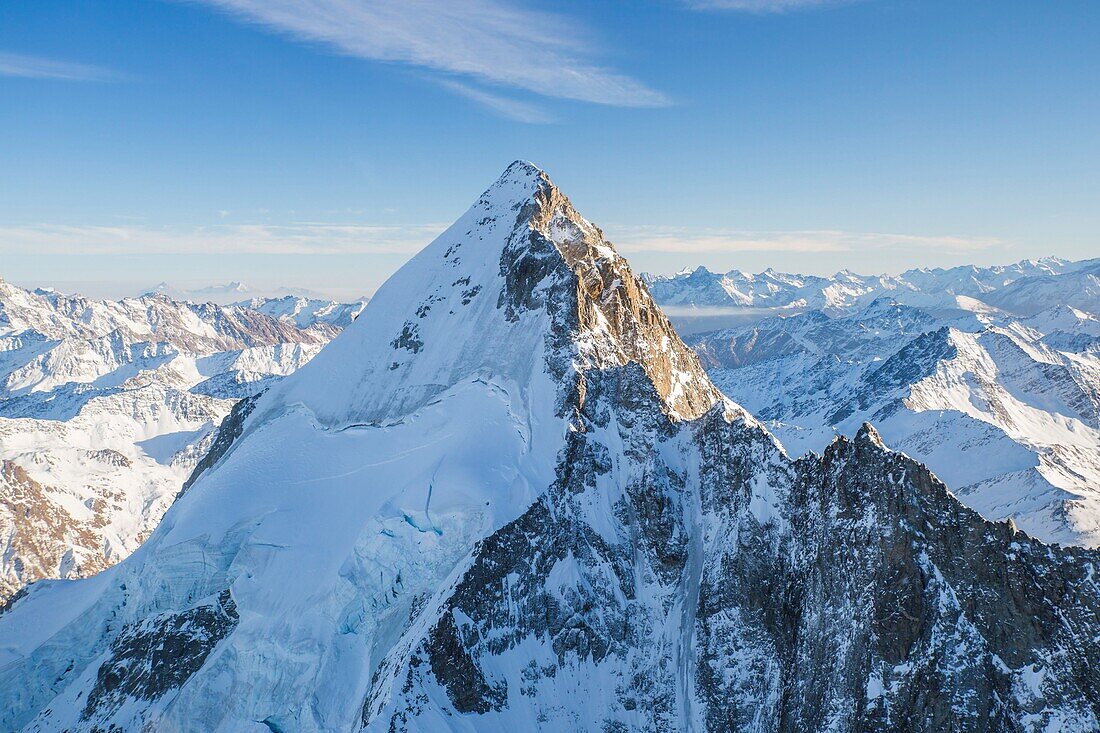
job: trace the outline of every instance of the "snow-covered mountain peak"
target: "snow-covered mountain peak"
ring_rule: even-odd
[[[600,233],[538,169],[519,162],[384,286],[363,313],[310,364],[257,399],[238,402],[161,524],[135,554],[95,577],[72,583],[34,583],[0,613],[0,730],[402,731],[602,730],[1096,730],[1100,554],[1030,540],[1027,525],[992,524],[959,504],[932,472],[885,447],[872,427],[835,441],[821,454],[792,460],[760,425],[723,415],[726,405],[641,284]],[[824,427],[905,415],[906,401],[935,419],[944,393],[984,408],[977,391],[960,389],[973,374],[990,411],[1018,423],[1031,416],[1020,400],[1048,367],[1062,366],[1059,391],[1042,395],[1076,426],[1094,405],[1076,398],[1068,365],[1042,364],[1035,370],[1009,336],[968,334],[884,303],[848,319],[819,311],[761,322],[755,334],[731,334],[732,356],[771,375],[793,374],[801,387],[794,405],[824,412]],[[817,293],[821,303],[836,303],[835,282],[766,272],[752,296],[784,309]],[[32,471],[0,468],[0,480],[27,496],[46,492]],[[865,365],[858,380],[843,378],[856,358]],[[165,444],[138,436],[158,456]],[[1009,376],[1010,390],[995,391],[996,380]]]
[[[486,190],[476,205],[488,208],[520,205],[530,200],[541,187],[553,185],[544,171],[529,161],[516,160],[506,168],[497,181]]]
[[[408,415],[448,389],[470,380],[487,379],[516,386],[523,400],[542,399],[535,394],[549,393],[559,415],[584,398],[586,371],[634,363],[640,365],[663,398],[670,416],[695,418],[723,399],[633,272],[595,225],[586,220],[541,169],[518,160],[446,231],[413,258],[381,287],[359,318],[309,365],[267,396],[256,415],[277,414],[292,405],[305,405],[321,423],[334,426],[396,419]]]
[[[229,281],[228,283],[212,285],[195,291],[196,294],[223,294],[227,293],[240,294],[247,293],[250,289],[243,283],[239,281]]]
[[[145,296],[146,295],[150,296],[160,294],[165,294],[170,291],[171,287],[167,281],[162,281],[154,286],[142,292],[141,295]]]

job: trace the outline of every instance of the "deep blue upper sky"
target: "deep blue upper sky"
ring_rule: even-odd
[[[111,294],[166,279],[183,284],[239,279],[261,286],[300,285],[344,296],[371,291],[399,264],[463,211],[512,159],[537,162],[642,270],[669,271],[702,263],[716,269],[899,271],[911,266],[1003,262],[1050,254],[1074,258],[1100,255],[1100,6],[1095,0],[867,0],[840,3],[809,0],[635,0],[542,3],[495,0],[39,0],[3,3],[0,16],[0,278]]]

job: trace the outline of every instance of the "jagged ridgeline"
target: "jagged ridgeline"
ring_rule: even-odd
[[[518,161],[458,221],[384,284],[362,315],[308,364],[248,405],[149,540],[126,561],[88,580],[34,583],[0,614],[0,730],[315,731],[770,731],[1097,730],[1100,717],[1100,590],[1096,551],[1048,546],[964,508],[927,469],[884,446],[871,427],[794,462],[759,423],[715,388],[627,264],[539,169]]]

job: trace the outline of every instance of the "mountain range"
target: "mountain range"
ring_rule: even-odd
[[[217,427],[240,398],[254,394],[305,363],[358,314],[362,304],[341,304],[292,298],[252,301],[249,307],[177,302],[162,294],[114,301],[99,301],[47,291],[29,291],[0,281],[0,543],[0,599],[7,598],[29,582],[46,577],[69,578],[91,574],[127,556],[148,536],[214,438]]]
[[[204,303],[210,302],[223,305],[244,304],[249,301],[255,300],[264,301],[291,298],[314,302],[328,302],[327,298],[319,292],[305,288],[280,286],[272,288],[254,288],[240,281],[234,281],[191,288],[183,287],[163,281],[140,292],[136,297],[163,295],[177,301],[185,302]],[[366,298],[361,298],[360,301],[365,302]]]
[[[1070,306],[1094,313],[1100,296],[1100,259],[1076,261],[1047,257],[1004,266],[962,266],[951,268],[924,268],[909,270],[897,275],[861,275],[845,269],[829,277],[776,272],[772,268],[755,275],[736,270],[718,274],[701,267],[671,276],[643,275],[655,300],[667,308],[679,311],[716,309],[726,312],[769,310],[775,314],[819,310],[833,316],[854,312],[883,296],[915,307],[975,310],[986,304],[1019,316],[1032,316],[1056,306]]]
[[[774,315],[744,326],[692,334],[689,338],[718,387],[759,416],[793,455],[823,450],[837,434],[852,435],[863,422],[872,422],[891,446],[925,463],[967,504],[991,519],[1013,519],[1020,528],[1047,542],[1100,546],[1100,318],[1069,305],[1052,305],[1026,316],[959,298],[962,307],[913,308],[885,295],[847,314],[832,316],[819,308],[794,315]],[[1044,277],[1040,282],[1061,285],[1069,297],[1076,291],[1078,272]],[[1026,285],[1031,293],[1036,280],[1028,276],[1008,288]],[[1075,301],[1099,311],[1099,302]]]
[[[237,403],[182,492],[148,539],[127,559],[88,579],[28,584],[0,612],[0,729],[35,731],[179,730],[192,731],[645,731],[1096,730],[1100,725],[1100,552],[1041,542],[1012,520],[991,522],[963,504],[925,465],[891,449],[869,424],[797,459],[744,407],[724,395],[622,256],[538,168],[519,160],[455,223],[386,282],[355,321],[295,372]],[[941,352],[945,338],[934,335],[869,383],[874,388],[911,382],[909,367]],[[847,390],[854,412],[875,401]],[[864,321],[896,307],[880,301]]]

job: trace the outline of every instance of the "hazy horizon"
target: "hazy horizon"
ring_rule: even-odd
[[[353,286],[329,286],[323,283],[302,284],[291,279],[284,280],[231,278],[219,280],[185,279],[170,278],[153,281],[42,280],[9,278],[0,271],[0,279],[27,290],[44,289],[96,299],[112,300],[140,296],[162,285],[171,286],[170,297],[225,304],[239,302],[253,298],[281,297],[289,295],[347,302],[371,297],[378,288],[360,289]],[[664,271],[641,270],[636,268],[637,272],[657,276],[671,276],[703,266],[712,272],[722,274],[738,269],[755,275],[770,269],[779,272],[798,275],[828,277],[845,270],[866,276],[895,276],[914,268],[885,272],[863,271],[852,267],[820,272],[787,270],[769,266],[757,269],[732,268],[718,269],[695,263]],[[959,266],[1007,266],[1028,260],[1037,260],[1058,256],[1045,255],[1038,257],[1008,261],[984,263],[969,262],[945,266],[943,270]],[[217,291],[234,284],[241,285],[246,289],[237,293],[195,292],[206,290]],[[1086,257],[1078,259],[1058,258],[1074,262],[1095,259]],[[939,265],[929,265],[932,270]]]

